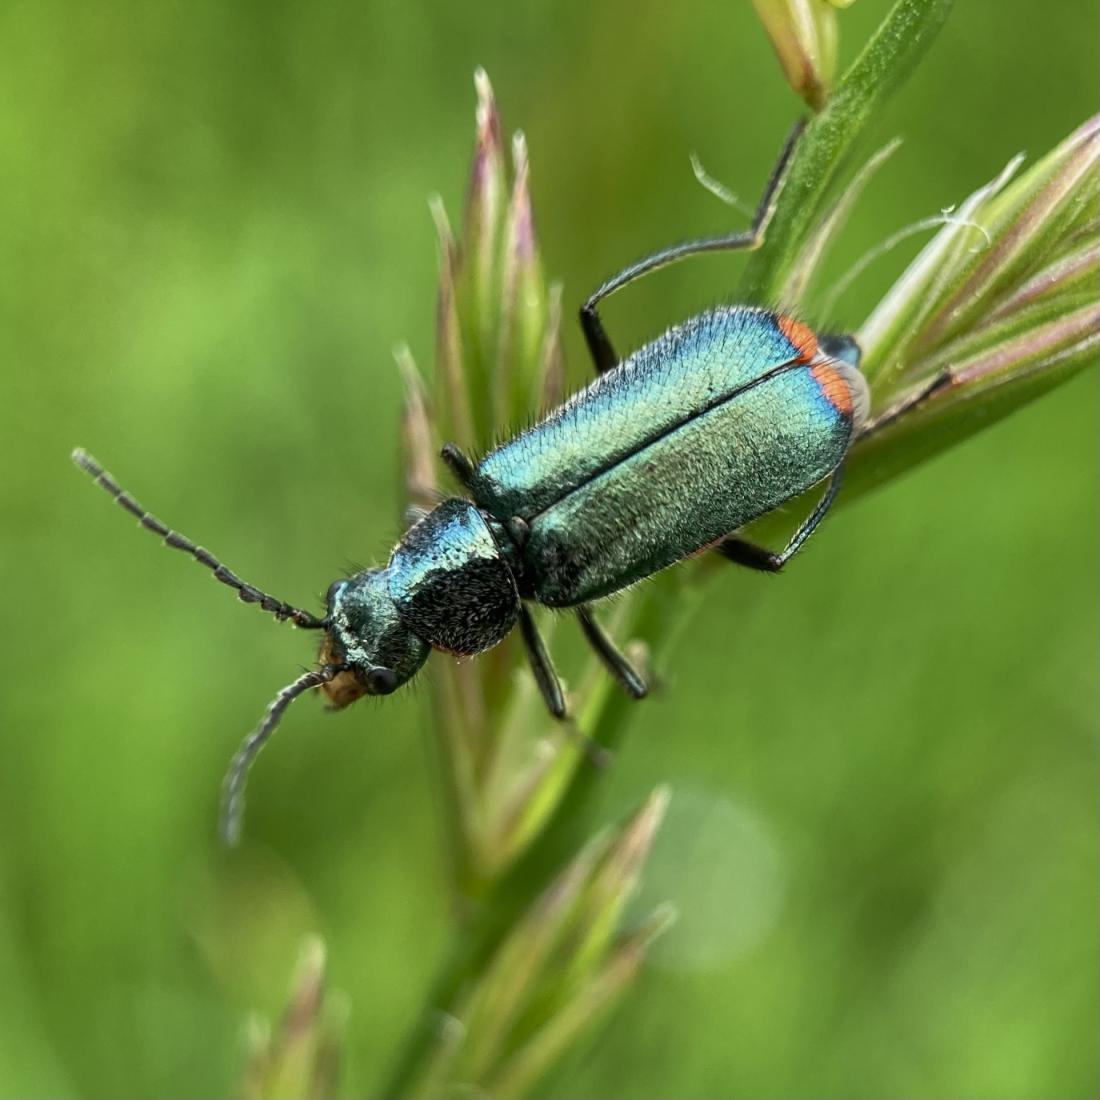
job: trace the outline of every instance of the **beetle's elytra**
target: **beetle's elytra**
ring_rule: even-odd
[[[499,643],[518,623],[546,706],[557,718],[566,716],[562,691],[527,604],[575,609],[584,635],[615,679],[636,699],[646,694],[646,684],[596,622],[590,604],[708,547],[751,568],[777,572],[817,527],[837,494],[845,455],[857,431],[867,430],[868,391],[859,369],[859,349],[849,337],[819,335],[794,318],[760,308],[734,306],[709,310],[679,325],[620,361],[601,324],[596,306],[604,297],[649,271],[698,252],[756,247],[763,238],[798,134],[797,126],[783,150],[749,232],[682,244],[653,254],[604,283],[581,308],[581,323],[597,369],[597,379],[535,425],[473,463],[451,444],[442,453],[467,495],[445,500],[405,533],[385,567],[364,571],[330,586],[323,618],[296,608],[247,584],[205,550],[146,512],[93,458],[78,449],[72,458],[144,526],[200,561],[243,599],[304,628],[324,631],[318,666],[283,689],[234,758],[225,783],[222,832],[230,842],[238,836],[247,768],[293,698],[316,686],[339,708],[367,694],[386,695],[415,675],[433,648],[460,655],[475,655]],[[826,479],[823,498],[782,551],[775,553],[737,537],[737,529]]]

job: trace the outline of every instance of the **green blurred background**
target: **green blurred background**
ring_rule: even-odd
[[[219,1096],[233,1087],[244,1013],[279,1007],[302,932],[318,929],[330,941],[332,982],[352,999],[345,1094],[369,1092],[414,1016],[447,935],[447,903],[421,689],[329,717],[309,700],[295,709],[253,778],[245,848],[227,856],[213,834],[218,786],[227,759],[275,690],[311,659],[311,638],[277,627],[129,524],[67,461],[73,444],[88,446],[146,504],[284,598],[306,603],[350,563],[380,559],[399,532],[396,433],[400,391],[389,348],[404,337],[423,364],[431,363],[435,256],[426,196],[437,189],[460,212],[471,143],[474,66],[490,71],[507,125],[527,131],[544,260],[572,306],[607,273],[651,246],[726,227],[734,216],[692,181],[687,154],[751,199],[798,108],[747,3],[480,3],[75,3],[10,1],[0,9],[0,346],[0,571],[6,624],[0,708],[0,1095],[9,1096]],[[842,513],[780,582],[731,571],[710,599],[611,773],[604,814],[620,813],[661,780],[675,793],[643,899],[675,898],[683,914],[621,1012],[545,1086],[552,1096],[1076,1096],[1097,1095],[1097,385],[1092,371],[1039,404]],[[834,275],[890,231],[959,200],[1020,149],[1040,155],[1096,109],[1096,2],[964,1],[921,68],[875,125],[874,140],[907,139],[869,190],[832,261]],[[663,273],[613,303],[607,317],[624,348],[730,291],[742,261],[718,256]],[[905,259],[880,261],[843,300],[835,324],[857,324]],[[888,6],[863,0],[841,18],[842,56],[849,59]],[[584,376],[581,340],[567,327],[572,379]]]

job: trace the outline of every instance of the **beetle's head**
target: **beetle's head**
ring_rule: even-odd
[[[321,686],[331,704],[340,709],[365,695],[387,695],[412,677],[426,661],[430,647],[410,632],[402,622],[389,592],[386,571],[381,569],[362,572],[349,579],[335,582],[330,586],[327,597],[326,631],[319,660],[323,666],[343,666],[341,671]]]

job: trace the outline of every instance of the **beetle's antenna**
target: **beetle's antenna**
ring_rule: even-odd
[[[241,579],[207,550],[171,528],[143,508],[132,495],[122,489],[111,475],[87,452],[79,448],[72,452],[72,461],[83,470],[125,510],[137,518],[141,525],[162,538],[167,546],[184,551],[210,570],[218,581],[234,589],[243,602],[259,604],[262,609],[273,614],[279,621],[290,620],[300,628],[318,629],[326,627],[325,620],[290,605],[262,591]]]
[[[223,786],[219,831],[224,843],[234,847],[239,841],[244,810],[244,791],[249,770],[259,752],[278,725],[285,710],[294,699],[308,690],[330,681],[342,670],[344,666],[326,666],[319,670],[306,672],[281,690],[269,706],[262,721],[245,739],[231,761]]]

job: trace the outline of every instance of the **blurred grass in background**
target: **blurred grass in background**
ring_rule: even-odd
[[[246,847],[230,856],[216,847],[215,810],[223,765],[275,690],[312,658],[312,639],[273,624],[133,529],[67,463],[73,444],[89,446],[145,504],[286,600],[307,601],[348,565],[382,559],[399,531],[396,442],[400,387],[389,349],[402,337],[430,363],[436,273],[429,192],[460,210],[470,143],[473,66],[491,73],[508,127],[527,131],[545,266],[574,305],[607,274],[651,247],[727,227],[734,215],[692,181],[688,152],[751,202],[798,105],[748,4],[478,5],[478,16],[442,5],[36,4],[0,10],[0,316],[1,580],[8,622],[0,712],[0,1095],[223,1095],[239,1075],[239,1032],[246,1010],[279,1006],[304,932],[328,937],[332,980],[352,1001],[344,1092],[360,1096],[375,1084],[416,1012],[444,937],[446,901],[417,690],[329,717],[307,702],[291,716],[253,778]],[[639,907],[672,897],[683,914],[620,1015],[550,1083],[554,1095],[1093,1096],[1097,1091],[1097,514],[1096,377],[1094,373],[842,514],[781,580],[729,570],[609,776],[608,816],[623,811],[660,780],[675,792]],[[1041,155],[1094,109],[1097,12],[1086,0],[1050,4],[961,4],[929,56],[878,124],[876,139],[907,139],[861,202],[830,267],[836,274],[893,230],[959,200],[1020,149]],[[728,292],[744,261],[715,256],[649,279],[609,306],[607,322],[623,349]],[[857,323],[904,262],[905,249],[874,266],[821,325]],[[850,58],[886,6],[865,0],[843,15],[842,50]],[[573,384],[587,369],[578,333],[567,327]]]

